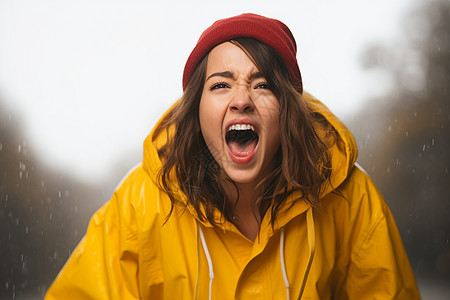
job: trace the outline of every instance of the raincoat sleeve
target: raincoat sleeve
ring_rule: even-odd
[[[49,289],[46,295],[45,300],[65,299],[139,299],[137,279],[138,265],[137,251],[136,222],[134,216],[133,206],[125,199],[130,197],[120,195],[116,192],[110,201],[94,214],[89,224],[87,232]]]
[[[358,184],[356,190],[360,189],[365,192],[355,191],[360,199],[356,205],[350,208],[350,215],[352,231],[350,260],[348,270],[336,299],[421,299],[417,286],[408,258],[395,222],[391,213],[382,196],[370,179],[365,174],[355,180],[366,183]]]

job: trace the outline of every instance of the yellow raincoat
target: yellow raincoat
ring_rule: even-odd
[[[111,199],[92,218],[86,234],[48,291],[46,299],[253,299],[322,299],[420,299],[418,289],[396,226],[388,207],[377,189],[368,177],[355,163],[357,152],[355,142],[349,131],[326,108],[306,92],[305,97],[313,108],[325,116],[339,133],[342,143],[331,148],[333,171],[331,181],[335,190],[328,189],[321,199],[321,206],[313,211],[304,201],[291,202],[299,195],[292,195],[276,220],[274,230],[270,223],[270,208],[263,219],[258,237],[253,243],[228,222],[217,228],[199,220],[191,206],[176,205],[172,216],[163,224],[170,209],[170,199],[155,184],[157,173],[162,164],[155,149],[165,142],[165,137],[161,137],[153,144],[151,133],[145,142],[143,163],[133,170],[118,188]]]

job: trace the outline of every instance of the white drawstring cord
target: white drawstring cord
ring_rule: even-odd
[[[309,255],[302,282],[300,288],[298,299],[299,300],[302,296],[306,286],[306,282],[311,268],[314,257],[315,251],[315,232],[314,223],[313,212],[312,208],[309,208],[306,213],[307,235],[308,242],[309,248]],[[285,235],[285,229],[282,225],[280,236],[280,259],[283,278],[286,288],[287,300],[290,300],[289,289],[290,288],[286,270],[284,253]]]
[[[211,300],[212,292],[212,282],[214,278],[214,274],[213,269],[211,257],[207,247],[203,232],[199,223],[198,225],[199,231],[202,244],[207,261],[209,270],[209,279],[210,277],[209,286],[209,300]]]
[[[313,262],[315,251],[316,246],[315,235],[315,231],[313,213],[312,207],[307,210],[306,216],[307,230],[307,236],[309,248],[309,255],[307,264],[302,282],[297,300],[301,299],[306,286],[307,279]]]
[[[284,226],[283,225],[281,229],[280,242],[280,257],[282,273],[284,281],[286,288],[286,295],[287,295],[286,299],[288,300],[290,299],[289,292],[289,282],[287,276],[285,264],[284,253],[284,234],[285,234],[284,230]]]
[[[201,272],[200,271],[200,244],[201,242],[199,236],[200,236],[199,232],[199,228],[200,224],[199,225],[198,221],[195,221],[197,232],[196,238],[197,262],[197,274],[195,286],[194,295],[193,300],[198,300],[199,288],[199,281]]]

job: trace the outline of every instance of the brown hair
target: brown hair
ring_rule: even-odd
[[[258,184],[257,190],[262,191],[255,202],[262,218],[269,208],[271,209],[271,222],[273,226],[278,213],[290,195],[295,191],[300,191],[304,200],[314,207],[318,205],[320,195],[331,175],[331,159],[327,152],[329,145],[319,137],[318,128],[333,133],[333,128],[320,114],[313,112],[303,97],[300,88],[293,85],[284,61],[271,47],[252,38],[238,38],[229,41],[238,46],[246,53],[264,76],[280,104],[280,147],[275,158],[276,168]],[[233,210],[233,202],[227,199],[221,182],[228,179],[220,171],[220,167],[213,157],[202,136],[199,120],[199,106],[206,75],[207,54],[196,68],[186,86],[182,99],[171,109],[155,131],[153,139],[166,130],[168,143],[157,150],[163,164],[158,176],[159,185],[168,195],[173,205],[177,200],[178,188],[184,193],[200,219],[207,220],[213,225],[217,225],[213,210],[218,209],[227,220],[232,220]],[[175,176],[177,182],[173,182]]]

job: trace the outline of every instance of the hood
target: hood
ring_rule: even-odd
[[[338,139],[329,150],[332,163],[332,173],[329,184],[323,189],[322,198],[336,188],[346,179],[354,165],[357,155],[357,149],[355,141],[349,130],[345,126],[336,116],[331,113],[327,107],[309,93],[305,91],[303,96],[315,112],[319,113],[326,118],[336,131],[338,135]],[[157,152],[157,150],[167,143],[167,137],[165,131],[158,136],[153,140],[154,131],[160,124],[170,109],[160,118],[160,119],[146,139],[144,143],[144,153],[143,164],[144,168],[156,185],[157,181],[157,176],[162,164]],[[308,205],[302,201],[294,206],[300,205],[299,209],[302,213],[308,209]],[[296,199],[299,195],[294,193],[288,200],[286,204]],[[291,216],[278,225],[282,226],[293,217]],[[218,211],[218,221],[220,217],[220,213]],[[194,214],[193,209],[188,209]],[[291,207],[289,204],[284,207]],[[182,199],[185,195],[180,195]],[[203,224],[207,226],[210,224]]]
[[[345,125],[322,103],[317,98],[306,92],[302,93],[306,100],[313,109],[314,111],[319,113],[326,118],[326,119],[335,129],[338,135],[338,139],[329,150],[332,160],[332,173],[330,181],[332,183],[324,189],[322,196],[323,197],[336,188],[346,179],[353,167],[356,161],[357,153],[357,148],[356,143],[352,135]]]

